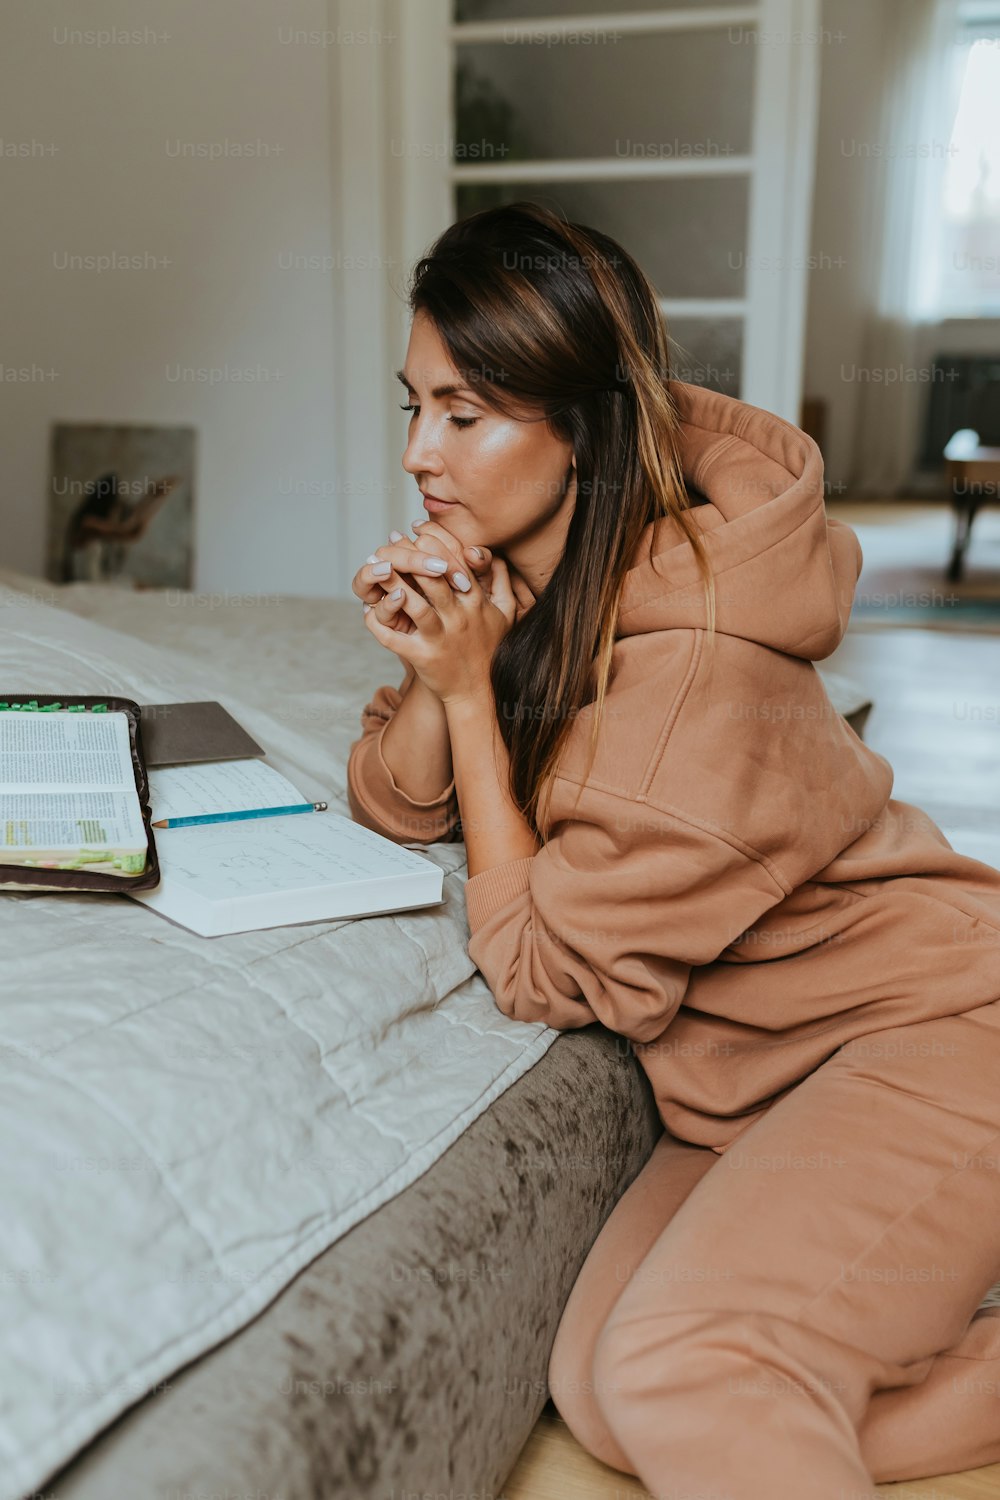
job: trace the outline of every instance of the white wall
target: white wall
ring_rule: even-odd
[[[295,30],[322,34],[329,26],[323,0],[173,0],[164,5],[122,0],[5,0],[0,26],[0,195],[3,201],[0,435],[4,457],[0,489],[4,566],[41,575],[44,567],[49,429],[53,421],[192,423],[198,429],[195,547],[197,589],[333,594],[345,498],[337,489],[334,384],[336,266],[332,249],[335,154],[331,129],[329,44],[290,39]],[[142,256],[145,269],[58,269],[71,256]],[[116,28],[133,39],[79,36]],[[17,157],[6,154],[12,142],[29,148]]]

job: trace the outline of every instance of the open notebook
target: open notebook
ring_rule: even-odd
[[[158,887],[126,894],[190,930],[207,937],[285,925],[379,914],[438,904],[442,902],[443,870],[427,858],[395,843],[341,815],[329,811],[307,812],[161,829],[155,833],[161,876]],[[152,820],[298,804],[310,800],[273,767],[254,759],[154,768],[148,769]]]

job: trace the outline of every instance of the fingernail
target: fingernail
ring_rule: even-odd
[[[400,587],[390,593],[387,597],[391,602],[396,603],[403,597],[403,589]]]
[[[386,560],[376,560],[372,566],[372,573],[373,577],[380,578],[387,577],[391,570],[391,564]]]
[[[453,581],[460,590],[467,591],[472,587],[469,579],[464,573],[456,572],[453,576]]]
[[[447,563],[445,559],[436,557],[430,557],[425,560],[425,565],[428,571],[437,574],[442,574],[447,571]]]
[[[391,542],[397,542],[403,539],[402,533],[395,529],[390,531],[388,539]]]
[[[484,555],[483,550],[476,546],[466,549],[482,561]]]
[[[411,522],[411,529],[416,529],[425,524],[425,518],[421,518]]]
[[[378,562],[379,560],[376,554],[373,553],[367,557],[365,561],[369,564],[373,564]]]
[[[363,603],[363,612],[366,614],[373,607],[366,603]]]

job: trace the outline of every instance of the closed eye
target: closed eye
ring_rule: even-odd
[[[449,415],[447,419],[452,422],[459,428],[468,428],[475,424],[480,418],[465,419]],[[411,405],[401,405],[400,409],[404,411],[415,412],[420,410],[419,405],[409,404]]]

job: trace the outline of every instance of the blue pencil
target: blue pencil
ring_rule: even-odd
[[[177,818],[163,819],[152,822],[151,827],[162,828],[176,827],[242,820],[267,816],[300,813],[327,810],[327,802],[311,802],[289,806],[227,812],[215,814],[195,815]]]

